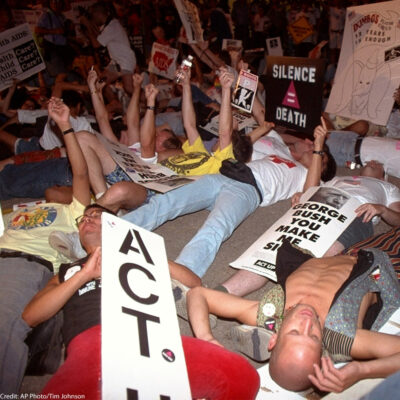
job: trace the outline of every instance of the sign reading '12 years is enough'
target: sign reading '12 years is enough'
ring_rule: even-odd
[[[267,56],[267,73],[263,80],[266,90],[266,120],[289,128],[294,130],[311,134],[320,121],[322,102],[323,76],[324,70],[324,61],[319,59],[313,60],[305,58]]]
[[[22,80],[27,78],[44,69],[45,65],[42,59],[32,35],[28,24],[24,24],[5,31],[0,34],[0,91],[12,85],[13,79],[17,79]]]

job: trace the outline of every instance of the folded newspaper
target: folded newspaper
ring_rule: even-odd
[[[355,209],[359,206],[360,202],[343,191],[333,187],[324,186],[309,188],[302,196],[299,203],[291,208],[236,260],[230,264],[234,268],[248,270],[276,281],[276,259],[277,251],[285,238],[289,240],[292,244],[310,252],[316,257],[322,257],[331,246],[356,217]]]

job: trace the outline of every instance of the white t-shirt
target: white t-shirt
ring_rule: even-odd
[[[343,176],[341,177],[336,177],[330,181],[325,183],[324,186],[334,187],[342,190],[359,201],[363,204],[368,203],[379,204],[387,206],[395,202],[400,202],[400,191],[398,187],[388,182],[374,178],[358,176]]]
[[[391,175],[400,178],[400,139],[395,139],[384,137],[379,137],[367,136],[362,141],[360,151],[360,157],[363,164],[369,161],[374,160],[378,161],[383,164],[386,172]]]
[[[253,148],[253,156],[252,161],[247,164],[251,169],[263,196],[263,200],[260,206],[266,206],[281,200],[287,199],[297,192],[303,191],[303,188],[307,174],[307,169],[301,164],[293,159],[288,148],[284,143],[281,137],[275,132],[271,131],[267,136],[262,138],[255,143],[255,152]]]
[[[55,127],[55,122],[49,119],[45,126],[43,134],[40,139],[39,142],[43,149],[48,150],[58,147],[63,147],[63,144],[51,127]],[[75,118],[70,116],[70,120],[71,126],[75,132],[82,131],[88,131],[94,134],[94,131],[89,123],[85,117],[79,116]]]
[[[107,47],[110,58],[118,64],[122,70],[133,72],[136,66],[136,59],[135,54],[131,48],[128,37],[124,29],[117,19],[113,19],[104,29],[97,38],[98,42],[103,46]]]
[[[24,124],[32,124],[36,123],[37,118],[43,117],[48,115],[48,111],[40,109],[36,110],[28,110],[18,109],[17,112],[17,116],[19,123]]]

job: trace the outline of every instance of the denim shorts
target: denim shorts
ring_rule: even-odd
[[[39,151],[43,150],[43,149],[39,142],[39,138],[37,137],[32,137],[28,140],[22,139],[21,138],[17,139],[16,143],[15,144],[15,154],[19,154],[29,152],[35,151]]]

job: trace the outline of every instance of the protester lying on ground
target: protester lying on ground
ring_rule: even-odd
[[[90,203],[90,189],[86,163],[81,150],[71,127],[68,107],[59,99],[51,98],[48,108],[50,117],[57,123],[60,130],[64,135],[64,139],[71,165],[72,174],[73,200],[71,204],[65,205],[50,203],[18,210],[4,217],[5,232],[0,239],[0,246],[2,250],[0,254],[0,279],[4,286],[1,291],[0,308],[0,316],[2,323],[0,329],[0,357],[2,361],[0,368],[0,393],[18,393],[27,362],[28,350],[25,340],[30,330],[21,318],[22,311],[31,298],[44,287],[54,272],[57,272],[60,264],[68,260],[50,247],[48,243],[50,233],[54,230],[70,232],[76,229],[75,218],[82,214],[84,207]]]
[[[380,250],[370,249],[359,251],[358,258],[345,255],[321,258],[315,258],[293,247],[287,240],[278,250],[276,274],[278,284],[264,295],[261,301],[248,300],[229,294],[201,287],[193,289],[187,293],[187,303],[189,318],[196,337],[215,343],[208,321],[208,312],[227,318],[235,319],[247,325],[231,329],[239,349],[257,360],[262,361],[270,357],[269,366],[270,376],[283,388],[295,391],[305,390],[314,384],[319,390],[340,392],[362,379],[387,376],[400,369],[400,337],[377,332],[400,305],[400,286],[389,256]],[[332,362],[352,361],[344,367],[336,369]]]
[[[359,176],[348,176],[336,177],[322,185],[324,188],[337,188],[341,190],[350,198],[356,198],[361,204],[355,211],[357,215],[356,219],[352,222],[333,244],[324,256],[332,256],[338,254],[346,248],[373,235],[373,222],[377,223],[381,217],[387,223],[392,226],[400,225],[400,189],[396,186],[384,180],[384,172],[382,164],[370,160],[361,170]],[[243,296],[256,290],[264,286],[267,281],[267,279],[250,271],[240,270],[221,285],[228,292],[236,295]],[[299,193],[293,198],[292,205],[298,203],[301,193]],[[337,202],[337,197],[335,193],[331,193],[332,200]],[[328,197],[330,193],[325,193]]]
[[[44,388],[41,394],[55,394],[78,393],[92,399],[100,399],[99,381],[101,377],[101,330],[100,326],[101,302],[101,213],[110,211],[96,204],[92,204],[85,208],[84,212],[77,220],[80,239],[88,256],[73,263],[60,265],[60,272],[48,282],[45,288],[35,295],[23,312],[22,317],[28,325],[33,327],[52,317],[63,309],[63,337],[67,352],[66,360]],[[257,373],[246,360],[236,354],[228,352],[216,346],[188,338],[182,337],[192,394],[194,398],[210,397],[219,399],[239,397],[243,399],[254,399],[259,387],[259,379]],[[191,287],[201,285],[200,279],[184,267],[173,263],[169,264],[171,277]],[[216,389],[213,375],[224,381],[219,381]]]

